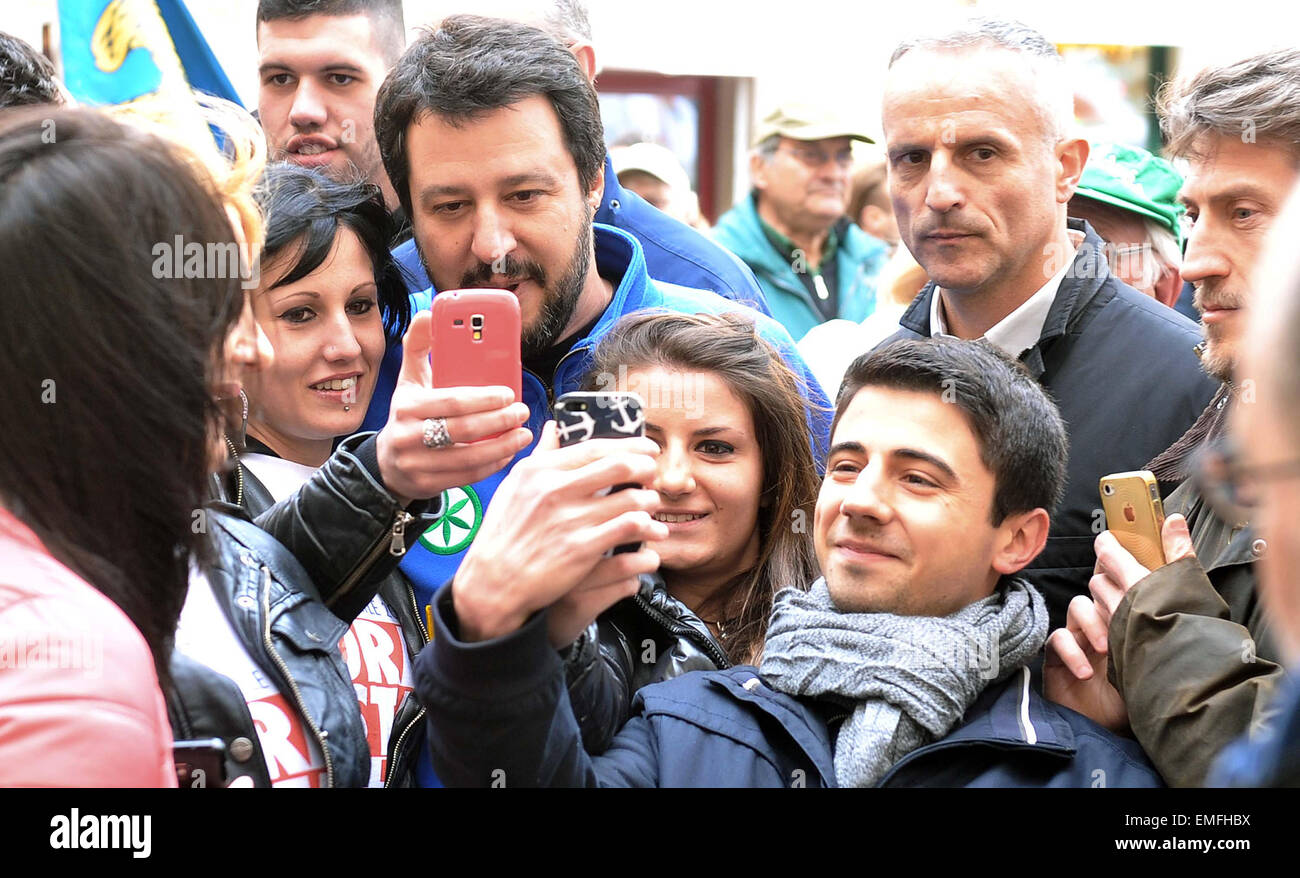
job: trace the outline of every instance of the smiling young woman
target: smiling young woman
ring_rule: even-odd
[[[254,314],[276,353],[275,362],[249,390],[250,414],[247,430],[261,452],[308,467],[318,467],[330,456],[336,438],[354,433],[361,425],[388,341],[399,337],[409,319],[409,302],[387,249],[391,225],[372,187],[337,183],[315,172],[285,163],[269,167],[258,197],[268,214],[267,242],[262,253],[261,282],[253,298]]]
[[[249,411],[245,449],[238,457],[243,506],[254,516],[296,492],[331,457],[338,439],[356,434],[366,413],[387,344],[400,338],[409,321],[409,299],[388,248],[393,228],[375,186],[335,182],[318,172],[287,163],[269,166],[257,196],[267,218],[266,242],[262,251],[261,282],[253,297],[253,313],[275,352],[274,365],[262,370],[248,387]],[[370,746],[370,786],[409,781],[419,740],[419,707],[408,695],[412,687],[410,659],[425,644],[408,583],[399,572],[392,572],[338,643],[359,700]]]
[[[773,347],[759,337],[752,322],[740,316],[644,312],[625,317],[596,348],[586,383],[587,390],[636,390],[645,402],[646,434],[661,447],[654,487],[662,502],[654,518],[668,525],[669,537],[653,546],[661,558],[658,574],[642,578],[640,593],[611,607],[566,653],[571,699],[589,751],[599,753],[623,724],[636,689],[693,670],[757,663],[775,592],[787,586],[804,587],[818,577],[811,536],[811,513],[820,483],[798,381]]]

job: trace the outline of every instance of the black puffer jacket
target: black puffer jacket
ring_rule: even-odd
[[[422,722],[425,711],[411,692],[399,707],[390,732],[385,787],[413,786],[416,757],[425,739]],[[378,594],[398,620],[409,657],[413,660],[428,641],[425,627],[420,621],[415,595],[408,579],[396,568],[379,583]],[[247,466],[239,462],[239,475],[242,480],[242,507],[255,517],[275,506],[276,500]],[[417,535],[424,529],[411,525]]]
[[[380,481],[373,437],[365,433],[346,440],[295,495],[264,511],[253,524],[241,508],[217,499],[206,510],[216,560],[204,570],[223,609],[252,660],[298,710],[326,759],[326,783],[333,786],[365,786],[369,777],[369,747],[350,675],[336,645],[353,619],[366,606],[421,530],[405,526],[429,504],[401,508]],[[177,653],[171,661],[173,684],[166,696],[175,739],[221,738],[225,743],[227,780],[249,775],[257,786],[269,786],[270,779],[251,715],[238,685],[220,673]]]
[[[662,578],[657,574],[641,576],[640,593],[609,608],[563,653],[570,703],[580,726],[585,750],[594,755],[604,751],[631,715],[633,695],[644,686],[671,679],[692,670],[724,670],[733,666],[724,649],[714,638],[705,623],[681,602],[670,595]]]

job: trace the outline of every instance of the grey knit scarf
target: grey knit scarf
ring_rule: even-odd
[[[1002,679],[1025,664],[1042,648],[1047,634],[1048,618],[1044,599],[1026,582],[1004,578],[996,593],[944,618],[870,613],[842,613],[834,607],[824,577],[805,592],[787,588],[776,596],[760,673],[773,688],[791,695],[830,698],[853,708],[840,730],[833,749],[837,784],[846,787],[874,786],[898,760],[916,748],[947,735],[989,683]]]

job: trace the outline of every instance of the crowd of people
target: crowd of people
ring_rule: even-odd
[[[818,105],[784,104],[760,121],[752,139],[751,192],[707,229],[681,166],[651,143],[607,150],[595,87],[600,60],[580,1],[552,0],[527,20],[451,14],[408,39],[399,0],[260,0],[255,24],[260,64],[258,116],[204,98],[201,131],[162,109],[76,107],[41,54],[0,33],[0,263],[8,267],[0,361],[11,404],[0,448],[0,786],[178,786],[209,751],[226,786],[1262,786],[1300,783],[1300,582],[1300,261],[1285,242],[1300,223],[1300,51],[1279,50],[1184,74],[1160,93],[1164,156],[1076,136],[1071,83],[1055,46],[1019,22],[973,17],[902,42],[887,61],[879,157],[855,169],[853,145],[874,139]],[[508,289],[521,311],[520,386],[433,386],[432,303],[440,290]],[[1164,499],[1163,566],[1145,568],[1106,527],[1097,488],[1104,475],[1149,469]],[[644,435],[562,443],[552,409],[566,392],[639,391]]]

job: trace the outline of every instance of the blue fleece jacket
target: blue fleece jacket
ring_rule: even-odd
[[[824,320],[810,293],[790,262],[772,244],[762,230],[755,199],[752,193],[722,216],[713,230],[714,239],[740,257],[754,271],[773,316],[798,340]],[[838,305],[838,317],[860,323],[874,311],[876,300],[876,279],[888,259],[888,247],[850,222],[836,250],[836,277]]]
[[[554,397],[577,389],[589,364],[594,346],[623,315],[645,309],[663,309],[684,313],[744,312],[753,318],[761,336],[776,347],[804,385],[814,456],[821,463],[828,447],[831,406],[785,330],[773,320],[714,293],[651,280],[647,274],[641,247],[634,237],[613,227],[595,224],[595,257],[600,276],[617,283],[610,303],[589,336],[577,340],[558,365],[552,382]],[[454,576],[498,485],[511,467],[472,485],[451,489],[444,494],[443,514],[407,553],[401,565],[415,589],[418,604],[423,610],[438,587]],[[531,453],[545,421],[551,417],[550,401],[540,378],[525,369],[523,376],[523,399],[532,413],[526,425],[534,433],[534,443],[517,455],[510,465]],[[433,293],[430,289],[412,297],[413,312],[430,307]],[[392,383],[388,384],[385,397],[391,397]],[[371,415],[377,414],[372,402]]]

